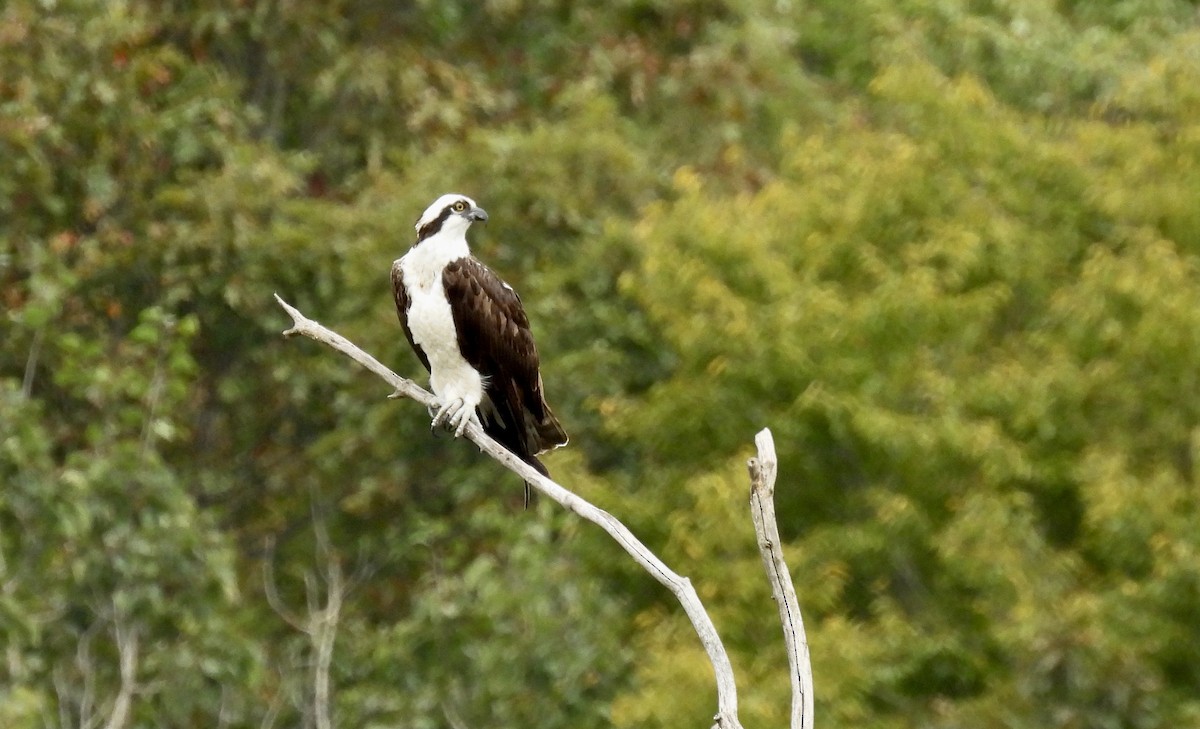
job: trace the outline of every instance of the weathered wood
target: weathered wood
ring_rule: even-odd
[[[763,429],[755,438],[758,455],[748,461],[751,483],[750,503],[751,512],[760,552],[781,619],[789,664],[792,696],[790,725],[792,729],[813,729],[813,683],[808,644],[796,592],[783,556],[774,507],[774,495],[778,466],[774,442],[769,429]]]
[[[676,573],[657,557],[616,518],[541,474],[484,433],[475,421],[467,427],[464,435],[486,453],[567,510],[597,525],[607,533],[646,571],[673,594],[683,607],[700,639],[714,670],[718,696],[718,711],[714,718],[714,726],[723,729],[742,729],[737,714],[737,692],[732,666],[717,632],[689,579]],[[285,336],[302,335],[327,345],[346,355],[387,382],[395,391],[391,397],[405,396],[433,409],[439,404],[434,396],[411,381],[401,377],[339,334],[306,317],[276,294],[275,298],[293,319],[294,325],[284,332]]]

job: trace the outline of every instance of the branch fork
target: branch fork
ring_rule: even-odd
[[[714,718],[714,727],[721,729],[742,729],[737,714],[737,692],[732,666],[718,634],[689,579],[676,573],[654,554],[618,519],[538,472],[483,432],[476,419],[471,419],[463,434],[483,451],[564,508],[597,525],[607,533],[645,570],[676,597],[691,621],[712,664],[718,692],[718,710]],[[779,543],[772,499],[777,468],[773,441],[769,430],[764,429],[756,438],[760,455],[750,461],[752,486],[751,502],[759,544],[784,625],[793,684],[792,729],[811,729],[812,704],[811,671],[808,666],[808,651],[795,593],[781,554],[773,545]],[[422,404],[431,412],[437,412],[441,404],[436,397],[413,382],[398,375],[342,336],[308,318],[276,294],[275,299],[293,319],[293,326],[282,333],[288,337],[301,335],[325,344],[346,355],[388,383],[395,390],[388,398],[409,398]]]

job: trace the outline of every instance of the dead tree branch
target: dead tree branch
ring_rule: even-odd
[[[313,506],[313,525],[320,576],[308,570],[304,575],[307,613],[303,619],[284,605],[277,588],[273,565],[275,556],[273,540],[268,540],[263,567],[263,584],[269,606],[289,625],[308,636],[314,655],[312,666],[312,712],[317,729],[329,729],[333,726],[331,692],[331,671],[333,652],[344,600],[352,586],[345,577],[338,557],[333,551],[323,518]],[[324,606],[319,587],[319,580],[325,583]],[[274,712],[270,712],[271,721],[274,722]]]
[[[796,592],[783,556],[774,507],[774,493],[778,467],[774,442],[769,429],[764,429],[756,435],[757,457],[748,461],[751,483],[750,506],[760,552],[780,615],[788,658],[792,693],[790,728],[795,729],[813,729],[813,683],[808,644]]]
[[[136,626],[128,628],[118,614],[114,619],[113,631],[118,649],[119,661],[120,688],[104,729],[122,729],[129,721],[133,697],[137,689],[137,681],[136,676],[139,656],[138,633]]]
[[[111,610],[102,609],[94,621],[78,638],[72,667],[56,666],[52,672],[51,678],[58,702],[59,725],[65,729],[76,726],[80,729],[122,729],[130,723],[134,697],[144,688],[138,684],[137,673],[139,662],[139,629],[137,625],[130,625],[120,610],[114,605]],[[107,701],[97,699],[97,683],[102,671],[93,652],[93,643],[110,623],[118,661],[119,689],[106,710]],[[71,717],[72,709],[77,711],[77,721]],[[107,711],[107,720],[102,716]]]
[[[475,445],[563,507],[605,530],[631,557],[675,596],[691,621],[713,666],[718,696],[718,712],[713,720],[720,729],[740,729],[737,713],[737,687],[734,683],[732,665],[718,634],[689,580],[672,571],[615,517],[540,474],[489,437],[473,422],[465,434]],[[750,508],[760,551],[784,631],[792,688],[791,729],[812,729],[812,670],[809,657],[809,647],[794,586],[786,565],[775,517],[775,478],[780,468],[775,456],[775,443],[767,428],[755,437],[759,456],[750,459]],[[338,334],[307,318],[276,294],[275,299],[292,317],[294,325],[283,336],[303,335],[335,349],[383,378],[395,391],[391,397],[406,396],[433,410],[438,400],[414,382],[403,378]],[[279,600],[268,593],[273,608]]]
[[[306,584],[310,614],[318,621],[315,639],[316,647],[316,663],[314,667],[314,704],[318,729],[332,729],[330,690],[330,672],[334,646],[344,598],[348,588],[345,583],[340,561],[332,551],[323,518],[314,518],[314,525],[319,559],[325,562],[324,575],[327,588],[327,599],[324,608],[319,608],[313,579],[306,579]]]
[[[720,729],[742,729],[737,714],[736,685],[730,661],[713,624],[689,579],[674,572],[642,543],[615,517],[540,474],[487,435],[475,423],[471,423],[464,434],[483,451],[567,510],[597,525],[607,533],[641,566],[676,597],[691,621],[712,664],[718,691],[718,711],[714,718],[714,726]],[[395,391],[391,397],[405,396],[431,409],[439,404],[434,396],[411,381],[401,377],[343,337],[305,316],[276,294],[275,298],[293,319],[293,326],[284,332],[285,336],[302,335],[327,345],[346,355],[387,382]],[[781,556],[768,561],[768,551],[763,551],[774,590],[782,580],[790,591],[790,597],[782,600],[777,596],[785,623],[785,632],[804,649],[803,662],[793,661],[793,686],[800,665],[808,666],[807,649],[796,600]],[[760,547],[765,543],[779,545],[772,506],[755,514],[770,515],[771,537],[765,539],[759,531]],[[811,678],[801,698],[810,708],[801,717],[811,717]],[[770,486],[773,490],[775,466],[773,443],[770,447]],[[793,728],[811,729],[811,723],[796,723],[797,709],[793,706]],[[760,461],[766,463],[767,459],[760,441]],[[789,659],[797,649],[789,642]],[[752,476],[758,472],[752,460]],[[785,615],[784,604],[790,607]]]

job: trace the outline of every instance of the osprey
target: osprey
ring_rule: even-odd
[[[484,431],[521,459],[548,477],[548,471],[536,456],[567,443],[567,435],[545,402],[537,352],[527,316],[518,294],[487,267],[471,256],[465,234],[473,223],[487,221],[487,213],[468,197],[447,193],[433,202],[416,223],[416,242],[406,254],[392,264],[391,279],[398,315],[406,338],[430,375],[430,386],[441,403],[432,425],[446,424],[460,437],[471,420],[479,423]],[[530,485],[525,484],[525,499],[528,506]]]

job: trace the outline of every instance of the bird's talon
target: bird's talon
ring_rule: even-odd
[[[433,416],[431,429],[436,430],[439,426],[443,426],[452,431],[455,437],[462,437],[471,422],[479,423],[478,417],[473,408],[459,397],[442,405]]]
[[[433,417],[431,425],[431,429],[435,429],[447,422],[449,417],[450,419],[453,402],[442,405]]]
[[[460,411],[460,416],[458,424],[455,431],[455,437],[460,438],[465,432],[469,424],[476,419],[474,412],[467,413],[464,407],[464,411]]]

